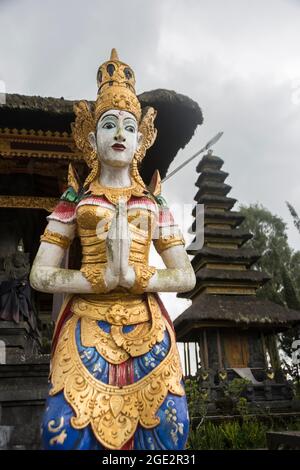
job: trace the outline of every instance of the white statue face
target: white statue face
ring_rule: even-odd
[[[130,164],[141,140],[141,135],[138,131],[138,125],[137,121],[133,115],[127,111],[113,110],[107,110],[100,118],[97,124],[96,136],[91,133],[90,138],[91,145],[96,149],[100,160],[108,165],[118,167],[125,167]]]

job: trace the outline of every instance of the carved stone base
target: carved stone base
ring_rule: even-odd
[[[34,362],[25,362],[18,364],[0,364],[0,399],[1,415],[0,422],[0,438],[2,445],[9,449],[40,449],[40,427],[48,389],[49,356],[41,356],[36,358]]]
[[[0,321],[0,364],[7,363],[5,364],[19,363],[29,359],[30,357],[38,355],[40,351],[40,344],[39,339],[34,337],[27,322],[21,322],[17,324],[9,321]]]

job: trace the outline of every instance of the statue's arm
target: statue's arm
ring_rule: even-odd
[[[30,282],[32,287],[39,291],[51,293],[57,292],[76,293],[92,293],[92,287],[90,283],[84,276],[81,271],[61,268],[61,264],[67,249],[67,247],[60,246],[54,242],[42,241],[32,267],[30,275]],[[73,240],[76,227],[74,223],[70,224],[60,222],[54,220],[50,220],[46,228],[47,233],[53,233],[57,235],[61,235],[62,240]]]
[[[162,202],[159,207],[159,212],[157,224],[153,238],[153,243],[157,251],[160,255],[167,269],[158,269],[150,279],[146,291],[151,292],[185,292],[193,289],[196,282],[195,274],[188,256],[184,247],[185,243],[181,232],[163,198],[160,198]]]
[[[146,291],[149,292],[185,292],[193,289],[196,282],[195,274],[187,254],[183,245],[177,245],[166,249],[160,253],[166,267],[166,269],[158,269],[150,279]]]

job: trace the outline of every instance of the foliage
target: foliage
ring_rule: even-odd
[[[247,379],[240,378],[236,378],[228,382],[227,381],[224,387],[224,395],[231,398],[231,399],[235,400],[239,399],[243,392],[245,392],[250,381]]]
[[[298,214],[293,206],[288,202],[286,202],[288,208],[292,217],[293,217],[293,221],[295,226],[300,233],[300,219],[298,215]]]
[[[287,305],[291,308],[296,308],[294,294],[298,301],[298,309],[300,306],[300,252],[292,249],[288,244],[287,227],[286,223],[279,217],[271,213],[269,210],[258,204],[247,206],[240,206],[240,213],[246,217],[242,227],[253,234],[253,238],[246,244],[257,251],[262,256],[253,267],[255,267],[267,273],[272,279],[258,291],[258,296],[269,299],[283,305]],[[293,289],[291,298],[291,285]]]
[[[247,387],[250,382],[249,380],[240,378],[236,378],[229,382],[224,382],[222,387],[223,397],[218,399],[216,402],[216,407],[224,412],[228,412],[238,414],[242,416],[246,415],[248,412],[248,406],[247,399],[242,396],[246,391]]]
[[[235,379],[228,383],[224,384],[223,394],[226,399],[230,399],[235,405],[235,411],[239,414],[238,418],[234,418],[229,421],[223,421],[219,423],[214,423],[209,421],[207,409],[208,401],[203,398],[203,389],[200,388],[199,383],[196,379],[188,379],[185,383],[190,414],[194,419],[191,420],[191,426],[187,448],[194,450],[215,450],[246,449],[260,449],[266,447],[266,432],[269,430],[300,430],[300,419],[284,420],[280,419],[275,423],[269,409],[258,404],[255,416],[249,414],[249,404],[246,399],[242,396],[249,382],[245,379]],[[194,418],[198,416],[198,421]]]
[[[189,414],[192,423],[195,417],[200,418],[200,426],[204,419],[207,414],[207,400],[206,391],[199,388],[199,382],[195,379],[187,379],[185,382],[185,390],[187,398]]]
[[[262,256],[254,266],[257,269],[264,271],[270,276],[271,280],[257,292],[258,297],[268,299],[275,302],[293,309],[300,310],[300,251],[294,251],[289,245],[286,231],[287,227],[284,221],[279,217],[273,214],[261,205],[256,204],[247,206],[240,206],[241,213],[245,216],[243,227],[250,231],[254,236],[247,244],[259,252]],[[293,380],[295,387],[296,394],[300,393],[300,376],[299,365],[292,365],[292,345],[295,339],[299,339],[299,327],[295,327],[278,336],[280,348],[284,353],[284,358],[285,371]],[[300,232],[300,219],[294,208],[287,202],[288,207],[293,218],[296,227]]]
[[[266,447],[266,433],[267,429],[265,425],[261,423],[255,418],[244,420],[241,423],[235,420],[219,424],[215,424],[211,422],[207,422],[199,428],[190,432],[188,444],[188,448],[195,450],[208,450],[241,449],[254,449]]]

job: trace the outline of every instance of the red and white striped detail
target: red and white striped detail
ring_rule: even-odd
[[[158,225],[159,228],[162,227],[177,226],[177,224],[175,224],[173,216],[171,212],[168,207],[162,207],[164,208],[160,208],[159,212]]]
[[[127,205],[128,209],[140,209],[149,210],[157,214],[158,210],[157,205],[150,198],[144,197],[138,197],[132,196],[130,200],[128,201]]]
[[[75,221],[76,217],[76,205],[77,204],[66,201],[60,201],[57,205],[54,210],[47,218],[48,221],[52,220],[61,222],[66,223],[72,223]]]

